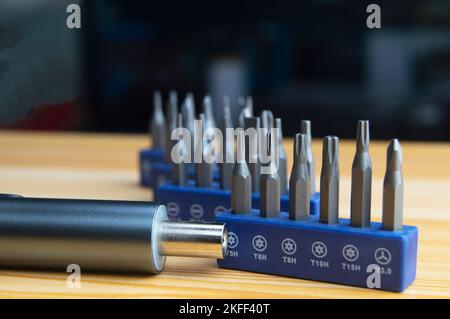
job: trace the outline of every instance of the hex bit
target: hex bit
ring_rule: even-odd
[[[171,151],[173,144],[171,137],[172,131],[176,128],[177,124],[178,106],[178,101],[177,94],[174,90],[169,93],[169,99],[167,105],[166,104],[167,123],[166,144],[165,161],[169,163],[171,162]]]
[[[334,224],[338,223],[339,199],[339,139],[335,136],[326,136],[323,141],[323,155],[320,182],[320,222],[328,224]]]
[[[182,109],[183,123],[183,127],[187,129],[191,135],[191,148],[190,146],[191,152],[191,162],[193,161],[194,151],[194,130],[195,110],[194,97],[192,93],[188,93],[185,99],[181,108]]]
[[[233,140],[234,136],[227,136],[227,128],[233,128],[233,127],[229,102],[229,99],[224,98],[224,105],[222,121],[221,125],[223,137],[222,153],[223,161],[220,165],[220,184],[221,188],[227,190],[231,189],[231,180],[232,172],[234,165],[234,146]],[[233,160],[232,162],[227,162],[227,158],[232,158]]]
[[[263,110],[260,115],[261,121],[261,127],[267,130],[274,127],[274,118],[273,113],[269,110]]]
[[[249,117],[253,117],[253,100],[251,96],[246,97],[248,98],[240,97],[238,102],[242,109],[239,115],[239,124],[241,128],[245,128],[244,119]]]
[[[153,96],[154,104],[153,115],[150,122],[150,131],[152,136],[153,144],[153,148],[158,148],[165,149],[166,139],[166,123],[164,114],[162,110],[162,99],[160,91],[155,91]]]
[[[251,212],[252,206],[252,181],[250,172],[245,159],[245,136],[243,131],[239,130],[237,133],[236,160],[232,173],[231,196],[231,206],[233,214],[247,214]]]
[[[309,172],[307,162],[307,135],[303,134],[296,134],[295,138],[294,153],[294,160],[290,177],[289,198],[289,218],[292,220],[303,220],[309,218],[310,214],[310,193],[311,189]]]
[[[370,227],[371,217],[371,195],[372,173],[372,165],[369,152],[369,121],[364,121],[360,120],[357,125],[356,150],[352,166],[351,191],[351,226],[356,227]]]
[[[288,194],[288,190],[287,167],[287,159],[288,161],[286,150],[284,146],[283,141],[282,122],[280,118],[275,118],[275,126],[278,130],[278,148],[279,152],[278,167],[278,173],[280,180],[280,195],[284,195]]]
[[[213,105],[211,97],[208,95],[204,97],[203,104],[203,112],[205,115],[205,121],[204,123],[205,129],[213,128],[217,127],[214,116],[213,109]]]
[[[259,142],[260,120],[258,117],[249,117],[244,119],[244,126],[246,131],[251,128],[255,129],[256,134],[253,134],[249,137],[245,147],[245,156],[251,175],[252,184],[252,188],[253,192],[259,192],[260,182],[261,169],[260,164],[260,146]]]
[[[306,135],[307,137],[307,149],[306,147],[307,155],[307,164],[311,183],[310,184],[311,189],[310,193],[315,195],[316,190],[315,183],[315,179],[316,165],[314,155],[312,149],[312,142],[311,125],[311,121],[307,120],[302,120],[301,123],[301,133]]]
[[[268,164],[273,167],[272,168],[269,173],[261,174],[260,183],[260,217],[271,218],[278,217],[280,213],[280,179],[278,175],[277,169],[273,162]],[[266,136],[267,144],[267,149],[270,154],[274,151],[274,144],[279,142],[275,140],[275,136],[269,132],[268,132]]]
[[[177,157],[178,157],[177,161],[173,161],[172,168],[172,182],[174,185],[183,186],[187,185],[187,165],[184,160],[183,156],[187,149],[182,138],[178,142],[178,152]],[[181,113],[178,114],[177,127],[179,128],[183,128],[183,118]]]
[[[205,157],[205,142],[203,138],[199,138],[197,142],[196,140],[197,145],[196,149],[200,151],[202,155],[201,162],[194,165],[195,169],[195,178],[197,187],[206,188],[211,188],[213,180],[213,163],[206,162]],[[199,117],[202,124],[203,132],[205,128],[203,124],[206,118],[203,113],[199,115]]]
[[[383,201],[382,224],[383,230],[396,231],[402,230],[403,216],[403,205],[404,185],[402,171],[402,152],[400,142],[396,139],[392,139],[387,150],[387,158],[386,171],[383,184]]]

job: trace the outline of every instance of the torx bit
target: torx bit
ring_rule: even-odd
[[[316,190],[315,183],[315,179],[316,165],[314,155],[312,149],[312,142],[311,125],[311,121],[307,120],[302,120],[301,123],[301,133],[306,135],[307,137],[307,149],[306,147],[307,155],[307,163],[311,184],[310,182],[311,192],[310,190],[311,195],[315,194]]]
[[[303,134],[296,134],[295,138],[294,153],[294,160],[290,177],[289,198],[289,218],[292,220],[303,220],[309,218],[310,212],[310,179],[307,162],[307,135]]]
[[[213,180],[213,163],[206,162],[205,157],[205,145],[207,141],[204,141],[204,138],[199,138],[197,142],[197,150],[201,151],[202,158],[200,163],[195,163],[195,178],[197,187],[206,188],[211,188]],[[205,130],[204,123],[205,117],[203,113],[198,116],[202,124],[203,131]]]
[[[271,218],[278,217],[280,213],[280,179],[278,175],[277,169],[274,163],[269,163],[272,167],[270,173],[261,174],[260,183],[260,217]],[[274,151],[274,144],[278,142],[270,132],[266,134],[266,139],[268,144],[267,148],[269,155]]]
[[[323,155],[320,182],[320,222],[328,224],[334,224],[338,223],[339,189],[339,139],[335,136],[326,136],[323,141]]]
[[[250,134],[247,142],[245,148],[246,149],[245,156],[251,175],[252,184],[252,188],[253,192],[259,192],[260,182],[261,169],[260,164],[260,146],[259,142],[260,126],[260,119],[257,117],[249,117],[244,119],[244,126],[246,131],[249,129],[254,129],[256,134]]]
[[[403,218],[403,203],[404,185],[402,171],[402,152],[400,142],[396,139],[392,139],[387,150],[387,160],[386,171],[383,184],[383,203],[382,224],[383,230],[396,231],[402,230]]]
[[[234,166],[232,174],[231,193],[231,203],[232,213],[237,214],[247,214],[251,212],[252,206],[252,182],[250,172],[245,160],[245,136],[243,130],[239,130],[237,133],[236,162]]]
[[[176,128],[177,124],[178,106],[178,101],[177,94],[174,90],[169,93],[169,99],[166,107],[167,121],[166,145],[165,161],[169,163],[171,162],[171,152],[173,144],[171,137],[172,131]]]
[[[261,121],[261,127],[267,130],[274,127],[274,118],[273,113],[269,110],[263,110],[260,115]]]
[[[182,138],[180,138],[177,145],[178,145],[177,157],[176,161],[173,161],[172,168],[172,182],[174,185],[183,186],[187,185],[187,165],[184,160],[184,154],[187,150]],[[183,118],[181,113],[178,113],[177,128],[183,128]]]
[[[369,151],[369,121],[360,120],[357,125],[356,150],[352,166],[351,191],[351,226],[358,227],[370,227],[371,217],[371,195],[372,173],[372,166]]]
[[[205,129],[212,128],[217,128],[217,127],[214,116],[213,109],[213,105],[211,97],[208,95],[204,97],[203,104],[203,112],[205,115],[205,120],[204,125]]]
[[[288,184],[287,175],[287,159],[288,161],[286,150],[284,146],[283,141],[282,122],[280,118],[276,118],[275,121],[275,126],[278,130],[278,146],[279,154],[278,169],[278,173],[280,180],[280,195],[284,195],[288,194],[288,187],[287,182]]]
[[[224,97],[224,105],[222,121],[221,125],[223,137],[222,153],[223,161],[220,165],[220,184],[221,188],[227,190],[231,189],[231,180],[232,172],[234,165],[234,145],[233,141],[234,137],[233,135],[227,136],[227,128],[233,128],[229,101],[230,100]],[[232,158],[233,160],[229,163],[226,158]]]
[[[155,91],[153,99],[154,99],[154,104],[153,115],[150,124],[150,129],[152,137],[153,143],[153,148],[158,148],[165,149],[166,137],[166,123],[164,115],[162,109],[162,99],[160,91]]]

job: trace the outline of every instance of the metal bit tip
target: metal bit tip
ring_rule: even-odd
[[[339,139],[335,136],[326,136],[323,141],[323,156],[320,183],[320,219],[321,223],[334,224],[338,223],[339,186]]]
[[[294,160],[289,183],[290,183],[289,192],[289,218],[292,220],[303,220],[308,218],[310,213],[310,178],[307,165],[307,135],[303,134],[296,134],[294,148]]]
[[[382,224],[383,230],[397,231],[402,230],[403,224],[403,207],[404,185],[402,170],[402,152],[400,142],[396,139],[392,139],[387,150],[387,160],[386,171],[383,184],[383,203]]]

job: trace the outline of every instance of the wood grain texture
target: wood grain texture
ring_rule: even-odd
[[[103,274],[82,274],[82,289],[70,289],[66,287],[67,274],[63,273],[4,269],[0,270],[0,298],[103,298],[116,297],[153,298],[383,298],[450,298],[450,143],[402,143],[404,153],[405,199],[405,223],[419,226],[419,252],[417,278],[414,284],[403,293],[391,293],[304,280],[239,271],[219,269],[213,260],[169,257],[165,271],[160,276],[146,276]],[[138,186],[138,168],[137,151],[149,144],[145,135],[84,134],[0,131],[0,193],[19,193],[25,196],[48,197],[147,200],[152,198],[151,192]],[[375,221],[380,219],[382,182],[385,166],[387,141],[374,141],[371,146],[373,173],[372,209]],[[353,141],[342,141],[340,147],[341,190],[340,207],[342,217],[349,217],[351,164],[355,147]],[[321,140],[315,140],[313,147],[319,169],[321,165]],[[286,146],[288,153],[292,159],[292,140],[286,139]],[[319,171],[316,177],[318,183]]]

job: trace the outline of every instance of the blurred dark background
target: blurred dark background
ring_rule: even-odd
[[[393,138],[424,140],[450,140],[450,4],[449,0],[367,1],[254,1],[198,2],[97,0],[82,2],[84,28],[83,47],[84,84],[87,93],[81,99],[83,123],[72,128],[84,130],[124,132],[143,132],[147,130],[149,117],[152,110],[152,94],[154,89],[161,89],[166,99],[169,90],[177,90],[181,101],[187,92],[194,92],[198,112],[203,94],[211,94],[215,103],[215,111],[220,114],[222,94],[229,94],[235,106],[239,95],[253,95],[256,113],[267,107],[283,120],[284,135],[292,135],[298,130],[301,118],[313,120],[313,135],[317,137],[332,133],[343,138],[354,138],[357,119],[370,119],[372,138]],[[368,3],[375,3],[381,6],[382,29],[369,29],[366,25]]]

